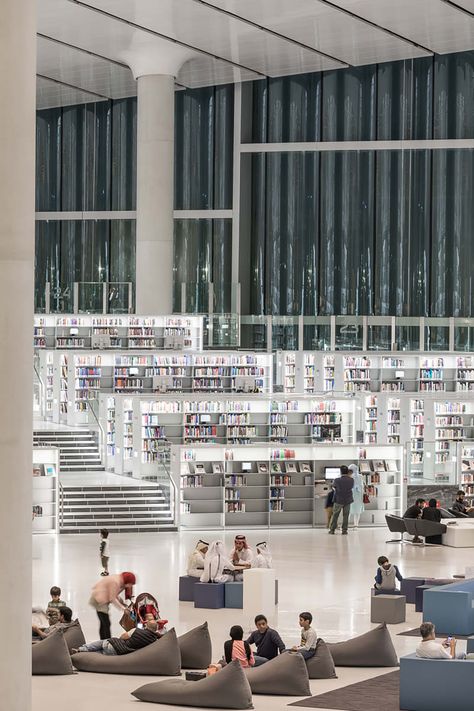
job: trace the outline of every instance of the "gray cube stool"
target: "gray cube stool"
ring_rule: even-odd
[[[474,653],[474,636],[470,636],[467,638],[467,642],[466,653]]]
[[[415,594],[415,612],[423,612],[423,595],[425,590],[430,589],[434,585],[421,585],[416,587]]]
[[[243,582],[229,582],[225,584],[225,607],[230,608],[243,609]]]
[[[195,584],[199,583],[199,578],[191,576],[180,576],[179,581],[179,601],[187,601],[194,602],[194,590]]]
[[[225,583],[202,583],[198,582],[194,587],[194,608],[216,609],[225,608]]]
[[[371,622],[376,623],[382,623],[395,624],[405,622],[406,618],[406,597],[403,595],[378,595],[371,597]]]
[[[409,578],[404,578],[401,582],[400,590],[401,594],[405,595],[407,604],[415,604],[416,600],[416,588],[420,586],[425,584],[426,581],[425,578],[413,577],[407,577]]]

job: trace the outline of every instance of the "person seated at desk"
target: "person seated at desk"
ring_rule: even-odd
[[[234,567],[233,563],[228,558],[225,551],[224,545],[222,541],[216,541],[211,543],[204,559],[204,568],[199,582],[205,583],[214,582],[219,583],[234,582],[234,577],[233,573]]]
[[[246,536],[240,534],[235,536],[234,543],[234,547],[230,554],[231,562],[240,569],[252,568],[253,552],[247,542]],[[238,573],[234,576],[236,581],[243,581],[243,573]]]
[[[408,507],[403,516],[403,518],[417,519],[421,518],[423,509],[425,504],[425,499],[419,497],[412,506]],[[413,543],[422,543],[422,539],[416,535],[412,540]]]
[[[465,491],[459,490],[455,501],[452,506],[452,510],[456,515],[461,514],[465,516],[474,517],[474,508],[466,505],[465,496]]]
[[[429,501],[428,506],[423,509],[422,515],[422,519],[431,521],[439,523],[441,522],[441,511],[437,507],[437,503],[436,499],[432,498]],[[429,544],[442,544],[442,534],[436,534],[438,535],[426,536],[424,541]]]
[[[66,606],[58,608],[59,620],[55,623],[46,628],[41,628],[35,625],[32,625],[32,635],[37,638],[44,639],[53,632],[59,629],[66,629],[74,624],[72,621],[72,610]]]
[[[195,548],[189,557],[187,569],[187,575],[193,577],[200,578],[203,572],[205,556],[209,548],[209,543],[208,543],[200,539],[197,543]]]
[[[272,557],[270,550],[267,543],[264,541],[257,544],[256,547],[257,555],[252,559],[251,566],[253,568],[258,568],[269,569],[273,568]]]

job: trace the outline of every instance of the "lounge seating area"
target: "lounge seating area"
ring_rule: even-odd
[[[421,519],[402,518],[402,517],[387,514],[385,517],[387,525],[391,533],[400,533],[400,538],[390,540],[385,543],[398,543],[402,544],[411,542],[404,538],[405,533],[419,539],[424,539],[445,534],[447,530],[447,524]],[[425,545],[437,545],[428,543],[425,540]]]

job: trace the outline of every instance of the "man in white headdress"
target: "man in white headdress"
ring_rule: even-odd
[[[231,571],[235,568],[232,563],[227,557],[224,546],[223,541],[216,541],[211,543],[205,556],[204,561],[204,568],[200,580],[202,583],[215,582],[224,583],[233,581],[234,577]]]
[[[210,544],[200,539],[197,543],[195,548],[188,558],[187,575],[190,576],[200,578],[203,573],[205,556]]]
[[[243,568],[252,568],[253,552],[247,542],[246,536],[241,534],[235,535],[234,543],[234,547],[230,554],[232,563],[236,566]],[[235,576],[235,581],[243,581],[243,573],[237,573]]]
[[[273,567],[272,560],[272,556],[269,548],[267,542],[264,541],[256,544],[257,555],[253,559],[251,563],[252,568],[263,568],[270,569]]]

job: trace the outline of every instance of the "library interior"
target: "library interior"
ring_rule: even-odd
[[[10,711],[88,711],[92,708],[186,708],[282,711],[289,705],[335,711],[472,711],[471,683],[474,667],[474,4],[471,0],[2,0],[0,92],[0,366],[6,377],[0,407],[0,448],[3,464],[0,510],[0,600],[8,644],[0,653],[1,708]],[[23,614],[32,605],[32,632]]]

